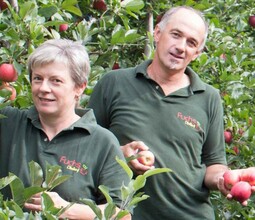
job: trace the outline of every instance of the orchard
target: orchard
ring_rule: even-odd
[[[172,6],[183,5],[188,5],[203,11],[209,23],[209,34],[206,46],[200,57],[191,64],[194,70],[199,74],[202,79],[219,90],[224,108],[224,115],[226,151],[229,167],[233,169],[255,166],[255,102],[254,98],[255,88],[255,4],[254,0],[204,0],[200,1],[190,0],[183,1],[151,0],[58,0],[28,0],[10,1],[11,5],[7,0],[0,2],[0,108],[7,105],[12,105],[19,108],[26,108],[32,105],[28,72],[26,67],[27,57],[35,48],[47,39],[58,38],[68,38],[74,40],[81,40],[88,50],[92,68],[87,89],[85,91],[81,100],[81,107],[85,107],[96,83],[109,70],[134,66],[142,61],[153,57],[154,48],[153,37],[153,29],[164,11]],[[211,192],[211,200],[215,209],[216,220],[229,219],[253,219],[255,215],[255,197],[252,192],[249,196],[249,187],[246,181],[237,178],[241,186],[248,189],[249,200],[247,206],[243,206],[236,200],[229,200],[217,192]],[[6,69],[13,70],[12,74],[6,73]],[[11,95],[15,89],[15,97]],[[1,72],[1,65],[5,67]]]

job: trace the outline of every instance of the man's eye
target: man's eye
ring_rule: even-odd
[[[175,37],[179,37],[181,35],[177,33],[172,33],[172,36]]]
[[[192,41],[188,43],[190,44],[189,45],[192,47],[196,47],[198,45],[194,42]]]

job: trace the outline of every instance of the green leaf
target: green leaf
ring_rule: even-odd
[[[11,201],[13,210],[15,211],[15,218],[19,219],[23,219],[24,218],[24,214],[22,208],[17,204],[13,201]]]
[[[94,201],[90,199],[83,199],[85,198],[81,199],[81,202],[85,204],[86,205],[87,205],[91,208],[98,218],[98,219],[102,219],[102,213],[100,209]]]
[[[54,208],[54,203],[51,198],[48,194],[44,192],[44,193],[41,194],[42,204],[42,209],[45,211],[50,210],[53,206]]]
[[[78,16],[82,16],[82,13],[79,8],[78,8],[74,6],[68,6],[66,7],[62,6],[64,10],[68,11]]]
[[[144,2],[141,0],[125,0],[121,2],[121,7],[125,8],[125,9],[130,11],[139,12],[144,6]]]
[[[135,191],[139,190],[139,189],[143,188],[146,182],[146,176],[142,175],[140,175],[136,177],[133,183],[133,187]]]
[[[28,2],[30,1],[26,2],[24,4],[23,3],[21,8],[20,6],[20,10],[19,12],[21,19],[23,19],[27,16],[30,16],[32,12],[35,8],[36,5],[32,2]]]
[[[30,175],[31,183],[32,186],[41,186],[43,182],[43,171],[40,165],[34,161],[30,161],[32,162],[29,162]]]
[[[0,189],[1,189],[7,186],[8,185],[17,178],[15,175],[9,175],[9,176],[1,178],[0,181]]]
[[[147,179],[148,177],[153,175],[162,173],[167,172],[173,172],[171,169],[167,168],[153,168],[155,169],[148,170],[143,174]]]
[[[48,190],[51,191],[52,189],[66,181],[72,177],[71,175],[64,175],[60,176],[53,181],[49,186]]]
[[[60,175],[61,171],[61,167],[57,165],[52,165],[52,166],[48,163],[46,162],[45,179],[44,184],[43,182],[43,187],[50,188],[51,188],[51,186],[55,179]]]
[[[136,42],[139,40],[140,36],[141,35],[137,34],[137,30],[128,30],[125,34],[125,41],[126,43],[131,42],[129,43]]]
[[[104,211],[104,215],[105,219],[111,219],[111,218],[116,212],[116,205],[113,203],[108,203],[105,208]]]
[[[61,167],[57,165],[51,165],[47,163],[46,167],[45,180],[43,183],[43,188],[45,188],[50,191],[51,190],[60,184],[68,180],[71,176],[69,175],[61,175],[62,173]]]
[[[24,188],[25,190],[23,183],[20,178],[16,177],[10,184],[11,191],[13,199],[19,206],[23,206],[24,202],[25,202],[24,195]]]
[[[120,210],[116,216],[115,219],[118,220],[122,219],[123,217],[131,213],[127,210]]]
[[[30,199],[31,197],[32,196],[38,193],[45,191],[45,189],[41,187],[37,186],[31,186],[24,189],[24,200],[26,201]]]
[[[112,199],[109,194],[109,190],[106,186],[102,185],[101,185],[98,187],[105,197],[107,201],[107,203],[112,203]]]
[[[136,204],[147,199],[148,198],[150,197],[148,195],[144,195],[140,197],[134,197],[128,205],[128,208],[132,208],[130,207],[135,206],[138,205]]]
[[[122,43],[124,42],[125,34],[125,30],[123,28],[123,26],[122,26],[118,24],[118,26],[117,24],[112,32],[112,36],[111,43],[113,45],[118,43]]]
[[[4,214],[1,210],[0,208],[0,220],[9,220],[8,216],[5,215],[7,214]]]
[[[130,189],[130,187],[127,187],[123,184],[121,187],[121,195],[122,201],[125,201],[129,196],[130,195],[133,193],[133,188]]]
[[[40,16],[44,17],[48,20],[51,16],[58,12],[58,8],[54,5],[47,5],[45,6],[41,6],[38,11],[38,13]]]
[[[125,171],[128,175],[130,179],[130,181],[133,177],[133,171],[131,170],[126,162],[127,161],[124,161],[120,159],[117,157],[115,158],[116,160]]]

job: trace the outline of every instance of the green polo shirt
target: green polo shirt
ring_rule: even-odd
[[[97,187],[104,184],[109,190],[115,202],[120,202],[120,188],[123,182],[128,182],[128,177],[126,173],[117,162],[115,158],[117,156],[124,160],[123,155],[119,147],[119,143],[115,136],[106,129],[96,124],[96,121],[92,110],[77,110],[77,113],[82,116],[79,120],[69,127],[63,130],[50,141],[48,139],[42,129],[36,109],[32,107],[28,110],[22,110],[10,107],[7,107],[0,112],[8,117],[4,119],[0,119],[0,177],[8,176],[9,171],[16,174],[23,182],[26,187],[30,185],[29,169],[28,163],[33,160],[40,164],[45,171],[46,165],[46,161],[52,165],[60,165],[64,175],[72,175],[70,179],[54,189],[64,199],[71,202],[79,202],[81,198],[86,198],[94,200],[98,204],[103,204],[105,200]],[[5,190],[3,191],[6,197],[10,197]]]
[[[94,110],[98,123],[114,133],[122,145],[135,140],[140,140],[150,147],[156,158],[155,167],[169,167],[175,172],[156,175],[149,178],[143,190],[150,198],[142,202],[135,208],[133,220],[154,220],[158,219],[191,220],[214,220],[214,212],[209,199],[209,191],[205,186],[203,182],[207,166],[214,164],[226,164],[223,131],[223,110],[220,96],[217,90],[211,86],[202,82],[198,75],[187,67],[186,74],[190,77],[191,85],[166,96],[159,85],[148,77],[146,71],[151,59],[133,68],[115,70],[106,74],[96,85],[89,102],[88,106]]]

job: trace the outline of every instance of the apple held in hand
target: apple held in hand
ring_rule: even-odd
[[[138,155],[137,160],[144,165],[149,166],[153,166],[155,161],[155,157],[153,153],[152,152],[147,150],[148,151],[142,151],[138,152]]]
[[[230,194],[232,195],[232,198],[240,202],[241,203],[242,203],[248,199],[249,199],[252,193],[251,186],[248,182],[242,181],[241,181],[237,183],[231,188]]]
[[[224,183],[226,188],[230,190],[232,187],[233,186],[238,182],[241,180],[240,174],[239,170],[228,170],[224,173],[223,178],[224,176]]]
[[[249,167],[251,168],[244,169],[242,172],[241,177],[241,181],[245,181],[249,183],[251,186],[255,186],[255,168],[253,167]]]
[[[13,65],[14,64],[4,63],[0,65],[0,80],[1,80],[5,82],[13,82],[17,80],[18,76],[16,71]]]

